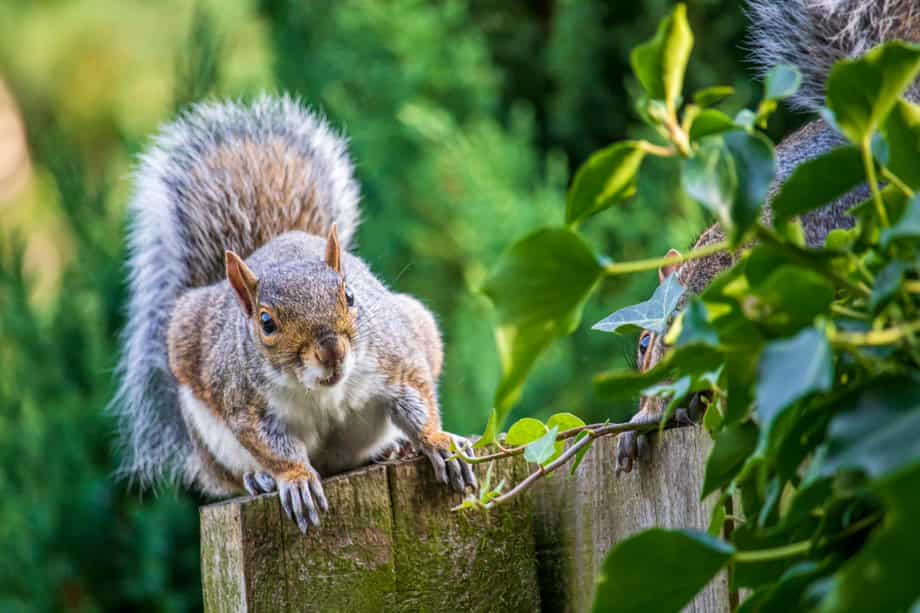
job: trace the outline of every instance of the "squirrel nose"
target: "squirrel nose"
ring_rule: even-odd
[[[317,360],[322,365],[327,368],[334,368],[340,364],[344,358],[346,349],[344,341],[340,336],[330,334],[317,339],[314,346],[314,354]]]

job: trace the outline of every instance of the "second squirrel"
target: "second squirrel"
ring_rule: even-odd
[[[343,141],[320,119],[289,98],[262,97],[249,107],[230,103],[199,105],[163,130],[139,166],[131,209],[130,303],[120,370],[121,384],[115,406],[120,418],[127,462],[123,470],[146,484],[170,476],[213,496],[278,491],[284,510],[305,533],[327,507],[320,478],[358,467],[408,440],[431,461],[437,479],[461,491],[476,484],[470,465],[450,457],[451,440],[465,449],[467,442],[441,430],[436,384],[442,367],[442,345],[433,315],[414,298],[388,290],[347,247],[356,229],[358,192]]]

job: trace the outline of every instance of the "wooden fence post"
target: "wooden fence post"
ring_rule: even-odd
[[[614,475],[616,438],[599,439],[572,478],[563,471],[539,482],[530,492],[490,512],[475,511],[449,512],[462,498],[435,481],[430,467],[424,459],[373,466],[323,482],[331,507],[320,528],[303,537],[283,515],[275,495],[236,499],[201,509],[203,590],[206,611],[456,611],[589,611],[592,605],[595,579],[607,552],[618,542],[640,530],[651,527],[707,529],[713,500],[699,501],[704,465],[712,441],[700,427],[668,430],[653,447],[652,461],[619,478]],[[728,611],[728,587],[724,574],[716,578],[688,607],[689,611]],[[517,482],[530,470],[520,456],[495,463],[493,481]],[[486,467],[477,464],[476,472],[482,480]]]

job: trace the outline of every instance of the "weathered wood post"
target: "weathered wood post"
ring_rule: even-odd
[[[237,499],[204,507],[201,511],[203,599],[207,611],[487,611],[590,611],[596,576],[609,549],[627,536],[653,526],[706,530],[713,501],[699,502],[704,465],[711,442],[701,427],[670,430],[659,438],[650,463],[618,479],[614,474],[616,438],[599,439],[572,478],[564,470],[541,482],[529,492],[490,512],[449,512],[462,498],[435,482],[429,465],[423,459],[374,466],[327,480],[324,484],[331,508],[321,527],[304,537],[283,515],[275,495]],[[721,574],[690,604],[689,611],[725,611],[729,608],[727,580]],[[496,463],[493,478],[517,482],[530,471],[520,456]],[[477,472],[481,480],[486,468],[478,464]]]
[[[537,485],[535,526],[542,606],[545,611],[590,611],[594,596],[595,580],[607,553],[615,544],[632,534],[651,527],[707,529],[715,497],[703,502],[699,500],[705,464],[711,444],[710,436],[699,426],[668,430],[653,444],[651,461],[627,475],[615,476],[616,437],[597,440],[572,479],[563,474]],[[691,604],[686,610],[704,612],[727,611],[729,607],[727,580],[723,572]]]
[[[387,611],[535,611],[539,609],[531,499],[525,497],[495,512],[449,512],[462,498],[435,481],[427,460],[417,460],[373,466],[323,482],[330,506],[320,528],[304,536],[285,518],[275,495],[236,499],[201,508],[203,590],[206,611],[345,611],[352,613]],[[518,480],[525,468],[521,458],[499,462],[492,478]],[[485,471],[480,465],[476,471],[481,479]]]

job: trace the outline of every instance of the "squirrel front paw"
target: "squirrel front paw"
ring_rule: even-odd
[[[638,461],[647,462],[650,457],[650,445],[649,438],[653,433],[641,433],[634,431],[629,431],[618,435],[615,473],[617,477],[621,472],[630,473]],[[689,425],[700,420],[705,412],[707,404],[702,400],[706,393],[695,393],[690,398],[688,408],[677,408],[669,421],[680,425]],[[657,419],[656,414],[660,411],[653,411],[643,408],[631,419],[629,423],[646,423]]]
[[[442,483],[451,485],[453,489],[461,493],[468,487],[475,488],[477,484],[472,465],[453,456],[451,449],[450,441],[453,441],[459,453],[467,457],[473,457],[472,444],[465,438],[445,432],[440,432],[430,441],[419,443],[420,451],[428,458],[432,466],[437,480]]]
[[[281,504],[288,518],[296,522],[298,527],[303,534],[307,533],[309,526],[318,527],[320,523],[317,508],[324,513],[328,510],[328,504],[324,494],[319,474],[313,468],[308,466],[300,469],[289,470],[275,476]]]

